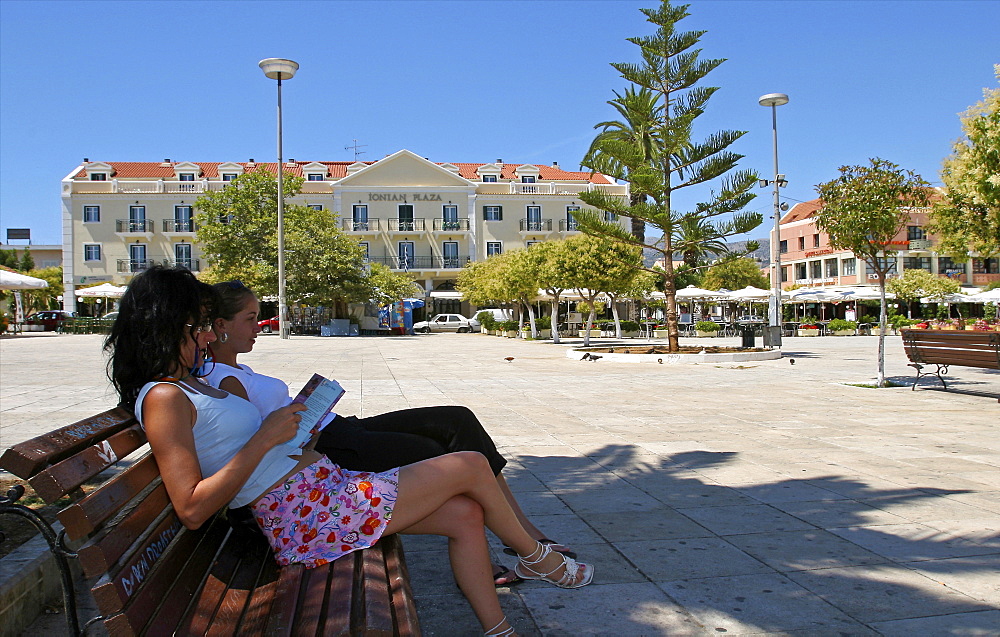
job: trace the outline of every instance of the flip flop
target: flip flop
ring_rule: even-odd
[[[538,540],[537,540],[540,544],[549,546],[551,550],[562,554],[572,559],[577,559],[577,553],[555,541],[547,538],[543,538]],[[515,550],[507,546],[506,545],[503,550],[504,553],[509,555],[518,556]]]
[[[496,587],[503,587],[515,585],[524,581],[522,578],[505,566],[497,565],[499,569],[493,573],[494,581]]]

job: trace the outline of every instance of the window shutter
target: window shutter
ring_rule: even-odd
[[[497,218],[498,220],[502,220],[503,216],[503,211],[502,206],[497,206],[498,215]]]

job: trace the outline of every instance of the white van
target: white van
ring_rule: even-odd
[[[515,320],[515,316],[511,310],[496,308],[487,308],[483,309],[479,309],[472,313],[475,318],[480,312],[487,312],[493,315],[495,321]]]

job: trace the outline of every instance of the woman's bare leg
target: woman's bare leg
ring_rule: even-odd
[[[546,537],[538,528],[533,525],[521,508],[514,495],[511,491],[502,473],[496,474],[496,480],[504,496],[520,524],[533,539],[540,540]]]
[[[407,532],[409,528],[432,514],[454,496],[466,495],[482,507],[486,526],[519,555],[528,556],[536,551],[538,544],[519,523],[483,456],[475,452],[458,452],[430,459],[400,468],[397,500],[391,519],[386,529],[386,533]],[[562,566],[562,556],[552,552],[542,564],[531,567],[536,572],[555,571],[553,575],[556,579],[566,571]]]

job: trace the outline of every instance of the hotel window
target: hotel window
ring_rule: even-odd
[[[192,173],[182,173],[178,175],[179,181],[186,182],[191,182],[195,181],[195,175]]]
[[[818,233],[813,235],[813,247],[816,248],[820,247],[820,233],[819,235]]]
[[[442,230],[459,230],[458,209],[457,205],[448,204],[442,207]]]
[[[908,241],[919,240],[926,240],[926,233],[923,227],[919,226],[907,226],[907,235]]]
[[[83,206],[83,222],[87,223],[96,222],[100,222],[100,206]]]
[[[234,173],[224,173],[222,176],[222,180],[225,182],[229,182],[235,180],[238,175]]]
[[[414,212],[414,206],[411,204],[402,204],[398,206],[398,230],[403,231],[415,231]]]
[[[788,244],[787,240],[781,240],[779,243],[779,250],[780,254],[784,254],[788,252]]]
[[[321,204],[309,204],[306,206],[313,210],[318,211],[322,211],[325,207]]]
[[[494,205],[483,205],[483,217],[485,221],[502,221],[502,206]]]
[[[966,273],[966,264],[962,262],[956,262],[950,257],[938,257],[938,273],[949,276]]]
[[[146,232],[146,225],[145,206],[139,205],[129,207],[128,232]]]
[[[535,176],[527,175],[523,175],[521,178],[521,183],[536,183],[536,178]]]
[[[354,231],[365,231],[369,230],[368,215],[368,206],[363,204],[353,205],[352,218]]]
[[[574,231],[578,229],[578,223],[573,213],[580,211],[580,206],[571,205],[566,207],[566,230],[570,231]]]
[[[606,222],[613,223],[618,221],[618,214],[608,211],[604,211],[604,219]]]
[[[526,244],[526,248],[530,248],[535,245],[536,245],[542,242],[540,241],[527,241]]]
[[[796,263],[795,266],[796,280],[802,280],[807,278],[807,263]]]
[[[897,268],[897,261],[895,256],[887,256],[885,257],[877,257],[877,262],[880,269],[890,274],[895,273]],[[866,274],[875,274],[875,271],[871,264],[866,261]]]
[[[829,259],[825,260],[826,277],[830,278],[838,276],[838,267],[837,258]]]
[[[107,173],[90,173],[90,181],[107,181]]]
[[[783,266],[779,269],[781,269],[781,282],[784,282],[783,283],[788,281],[788,274],[789,268],[785,266]]]
[[[487,174],[489,175],[482,175],[482,182],[485,183],[496,183],[497,181],[497,175],[491,175]]]
[[[145,271],[148,267],[146,245],[142,244],[129,244],[130,271],[132,272]]]
[[[194,270],[194,262],[192,258],[192,248],[191,244],[186,243],[174,244],[174,258],[175,266],[185,268],[189,270]]]
[[[410,241],[400,241],[398,244],[398,251],[399,267],[405,270],[415,267],[415,257],[414,242]]]
[[[459,245],[457,241],[445,241],[443,244],[443,268],[458,268],[462,266],[459,259]]]
[[[83,249],[84,261],[100,261],[102,257],[101,254],[101,244],[84,244]]]
[[[369,242],[359,242],[363,252],[363,259],[368,262],[370,255],[370,249]]]
[[[852,276],[856,274],[856,259],[852,258],[842,260],[842,268],[844,276]]]
[[[324,175],[319,173],[311,173],[307,175],[307,181],[324,181]]]
[[[904,270],[917,269],[922,269],[929,272],[931,269],[931,257],[903,257],[903,266]]]
[[[805,249],[805,238],[804,236],[800,236],[799,238],[798,236],[798,249],[801,251]]]
[[[526,206],[526,223],[525,230],[532,231],[542,231],[541,206]]]
[[[502,254],[502,242],[486,242],[486,256],[488,257]]]
[[[192,206],[186,205],[179,205],[174,207],[174,230],[177,232],[194,232],[193,213]]]
[[[816,279],[822,278],[822,261],[816,260],[818,261],[811,261],[809,265],[810,265],[810,274],[811,278]]]

